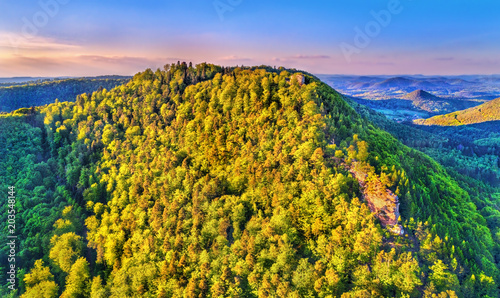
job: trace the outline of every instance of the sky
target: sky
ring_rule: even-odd
[[[147,68],[160,68],[165,64],[179,61],[206,62],[229,66],[240,65],[269,65],[300,69],[316,74],[420,74],[433,75],[500,74],[500,1],[492,0],[364,0],[334,1],[256,0],[61,0],[0,0],[0,77],[25,76],[89,76],[115,74],[132,75]]]

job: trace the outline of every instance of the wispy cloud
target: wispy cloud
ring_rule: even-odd
[[[434,60],[439,61],[453,61],[456,59],[453,57],[436,57],[438,58],[434,58]]]
[[[60,56],[44,55],[37,56],[21,55],[13,55],[6,57],[0,57],[0,64],[5,70],[1,76],[35,75],[44,76],[65,75],[76,76],[92,74],[96,75],[103,74],[119,74],[130,75],[148,68],[154,68],[164,66],[162,65],[176,61],[172,58],[165,58],[157,57],[151,58],[147,57],[117,56],[87,55],[64,55]]]
[[[92,62],[115,64],[119,63],[124,64],[140,64],[149,63],[163,59],[159,59],[161,58],[156,59],[152,59],[144,57],[119,56],[113,56],[93,55],[80,55],[75,57],[78,60]]]
[[[296,54],[298,55],[279,57],[274,57],[273,56],[272,61],[277,62],[292,62],[300,60],[304,61],[307,60],[311,61],[320,60],[324,60],[332,58],[330,57],[332,56],[324,55],[310,55]]]
[[[24,50],[47,51],[77,50],[81,47],[78,45],[70,44],[50,38],[40,36],[36,36],[26,37],[20,34],[16,34],[11,32],[4,32],[0,31],[0,47],[5,48],[16,51],[17,50]]]
[[[219,58],[218,60],[223,61],[233,62],[242,61],[249,62],[254,60],[252,58],[236,56],[237,55],[230,55],[232,56],[227,56]]]
[[[331,57],[327,55],[296,55],[291,57],[291,58],[300,59],[312,60],[321,59],[330,59]]]

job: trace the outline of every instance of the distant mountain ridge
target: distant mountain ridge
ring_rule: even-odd
[[[96,80],[127,80],[132,78],[131,76],[113,75],[103,75],[99,76],[91,77],[93,76],[83,77],[73,77],[69,76],[53,77],[0,77],[0,88],[4,87],[8,87],[22,85],[29,85],[38,84],[46,82],[51,82],[65,80],[73,79],[75,80],[79,79]]]
[[[426,125],[454,126],[471,124],[500,120],[500,98],[498,98],[485,103],[478,106],[455,112],[443,115],[436,116],[426,119],[418,119],[414,121],[415,124]]]
[[[0,112],[9,112],[21,108],[28,108],[32,106],[39,106],[52,103],[57,99],[60,101],[73,101],[77,95],[84,93],[91,93],[98,90],[101,87],[108,90],[125,83],[129,81],[131,77],[113,76],[99,76],[101,77],[87,78],[57,79],[46,79],[16,84],[14,83],[4,86],[0,85]]]
[[[491,100],[500,96],[500,76],[494,75],[443,76],[404,75],[394,76],[388,76],[384,75],[372,76],[338,75],[319,75],[318,77],[336,89],[345,94],[372,100],[388,99],[399,98],[406,93],[421,89],[441,97],[461,99]]]
[[[399,88],[403,85],[407,85],[407,86],[412,84],[412,80],[402,77],[393,77],[395,78],[390,78],[385,80],[381,82],[376,83],[371,86],[372,90],[374,88]]]
[[[33,81],[51,79],[47,77],[1,77],[0,80],[0,84],[5,84],[14,83],[12,84],[24,83],[29,81]]]

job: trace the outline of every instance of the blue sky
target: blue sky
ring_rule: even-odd
[[[192,61],[196,63],[205,61],[225,65],[274,65],[302,69],[313,73],[336,74],[500,74],[500,1],[488,0],[477,1],[451,0],[372,0],[328,1],[192,0],[94,1],[71,0],[9,1],[0,1],[0,76],[70,76],[116,74],[133,74],[148,67],[154,68],[179,60]]]

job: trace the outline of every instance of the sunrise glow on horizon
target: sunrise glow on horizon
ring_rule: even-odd
[[[497,1],[429,1],[391,0],[335,2],[319,1],[308,3],[301,1],[197,0],[187,1],[108,1],[42,0],[38,1],[3,1],[0,5],[0,77],[23,76],[87,76],[112,74],[131,75],[146,68],[155,68],[178,61],[207,62],[225,65],[268,65],[295,68],[318,74],[500,74],[500,20],[497,16],[500,6]]]

